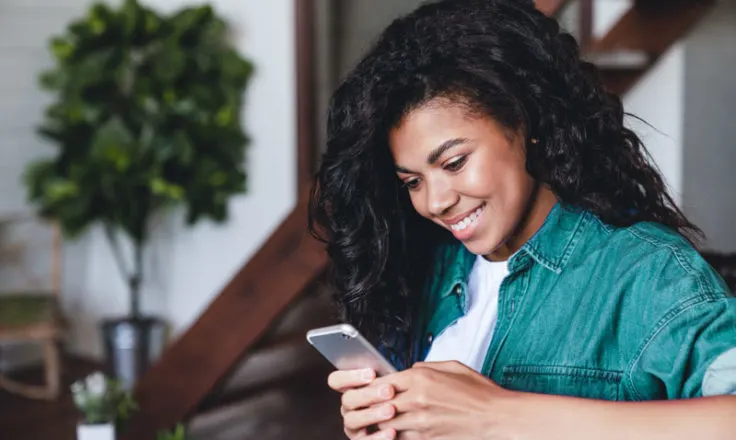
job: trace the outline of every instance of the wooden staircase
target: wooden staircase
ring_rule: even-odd
[[[227,285],[192,327],[168,348],[160,360],[139,382],[135,394],[141,406],[124,438],[132,440],[152,439],[156,431],[186,420],[193,435],[200,440],[225,440],[247,438],[272,439],[297,438],[301,440],[341,438],[338,396],[326,390],[325,379],[330,368],[303,339],[307,328],[334,322],[328,299],[315,285],[328,264],[322,246],[306,233],[308,192],[315,155],[312,141],[313,91],[312,41],[313,0],[294,0],[296,7],[298,146],[298,203],[292,212],[257,253]],[[591,33],[594,0],[576,0],[580,9],[580,39],[584,56],[599,66],[608,88],[619,95],[625,93],[675,41],[679,39],[713,4],[714,0],[637,0],[605,36],[596,39]],[[555,15],[570,5],[568,0],[537,0],[537,7],[549,15]],[[621,64],[622,54],[636,55],[637,63]]]
[[[339,416],[339,396],[325,387],[325,379],[331,368],[312,347],[305,342],[304,335],[309,328],[336,323],[328,292],[317,287],[295,301],[259,343],[253,348],[228,377],[199,404],[188,424],[189,431],[193,438],[204,440],[232,440],[248,438],[284,439],[291,438],[320,440],[338,438],[342,433],[341,420]]]
[[[598,65],[608,88],[618,94],[625,94],[673,44],[678,40],[715,4],[715,0],[638,0],[606,35],[599,39],[592,39],[590,44],[584,48],[585,56]],[[599,60],[615,58],[616,54],[638,55],[640,61],[634,65],[619,65],[615,62],[604,63]]]
[[[619,95],[625,94],[656,62],[670,47],[690,30],[716,2],[715,0],[630,0],[631,7],[604,36],[598,38],[594,35],[592,26],[596,3],[612,0],[536,0],[537,8],[549,15],[557,15],[567,7],[577,8],[578,23],[577,32],[583,58],[597,65],[608,90]]]

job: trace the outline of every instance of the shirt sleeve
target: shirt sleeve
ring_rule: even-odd
[[[736,348],[731,348],[716,358],[714,362],[710,364],[705,373],[702,385],[702,396],[729,395],[736,395]]]
[[[645,396],[657,396],[668,399],[676,399],[729,394],[736,395],[736,298],[731,297],[703,295],[683,302],[670,310],[642,346],[628,371],[625,384],[635,400],[643,400]]]

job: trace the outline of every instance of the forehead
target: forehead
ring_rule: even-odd
[[[408,160],[413,157],[426,157],[427,153],[449,140],[459,138],[467,139],[471,141],[488,140],[495,138],[506,138],[506,131],[492,118],[472,112],[467,106],[444,100],[435,100],[409,112],[389,133],[389,146],[394,157],[398,162],[401,158]]]

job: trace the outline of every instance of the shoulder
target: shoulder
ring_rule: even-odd
[[[624,383],[632,398],[639,400],[654,396],[673,398],[692,397],[704,394],[728,394],[722,390],[736,390],[736,300],[720,276],[704,259],[693,245],[675,231],[656,223],[641,223],[626,227],[613,227],[592,216],[579,264],[591,267],[606,267],[617,296],[616,300],[626,316],[633,317],[623,325],[634,336],[631,340],[629,364],[626,369]]]
[[[681,301],[701,299],[721,299],[731,296],[728,288],[722,278],[706,261],[699,252],[687,239],[677,232],[665,226],[650,222],[642,222],[626,227],[610,226],[593,215],[585,245],[583,260],[605,258],[616,268],[615,272],[625,280],[635,282],[645,294],[662,299],[673,305]]]

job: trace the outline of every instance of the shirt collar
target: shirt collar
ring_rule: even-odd
[[[537,263],[557,274],[561,273],[567,264],[577,244],[582,236],[586,225],[590,222],[591,214],[583,209],[557,203],[550,212],[542,226],[522,247],[515,257],[525,253],[532,257]],[[511,261],[510,266],[514,265],[515,261]]]
[[[550,212],[542,226],[532,237],[509,261],[509,271],[513,272],[519,268],[523,262],[525,255],[529,256],[540,265],[557,274],[561,273],[567,263],[581,236],[585,226],[589,221],[591,214],[584,210],[557,203]],[[442,298],[455,294],[462,294],[466,289],[466,285],[476,257],[459,242],[444,246],[440,251],[438,289]]]

